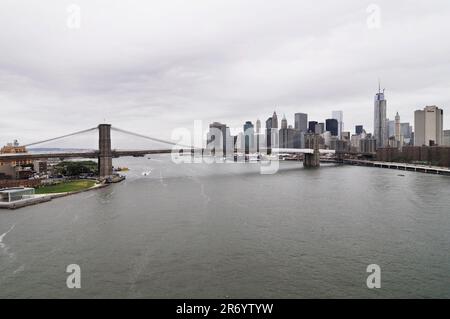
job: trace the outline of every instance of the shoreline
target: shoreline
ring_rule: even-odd
[[[35,195],[35,197],[31,198],[24,199],[12,202],[6,202],[4,203],[0,202],[0,209],[6,209],[13,210],[24,207],[35,205],[46,202],[48,202],[56,198],[59,198],[77,194],[102,188],[109,186],[111,184],[105,183],[99,183],[89,188],[76,191],[65,192],[63,193],[43,194]]]

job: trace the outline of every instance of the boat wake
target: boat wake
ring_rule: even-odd
[[[10,254],[9,251],[9,246],[6,245],[3,241],[6,235],[12,231],[15,227],[15,224],[13,224],[9,230],[4,233],[0,235],[0,249],[2,249],[4,253],[11,257],[14,255],[12,254]]]

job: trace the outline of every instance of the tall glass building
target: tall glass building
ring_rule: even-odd
[[[385,98],[384,89],[382,93],[379,88],[379,92],[375,95],[374,108],[374,138],[376,139],[377,147],[385,147],[388,139],[387,134],[387,129],[386,110],[387,102]]]

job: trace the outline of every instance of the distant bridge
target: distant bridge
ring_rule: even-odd
[[[96,127],[53,138],[24,145],[26,147],[50,142],[96,130],[99,132],[99,149],[91,151],[69,152],[54,152],[32,153],[16,153],[0,154],[0,162],[7,162],[21,160],[43,160],[51,158],[65,159],[68,158],[98,158],[99,176],[104,178],[112,175],[112,158],[131,156],[143,156],[151,154],[166,154],[176,152],[199,153],[203,154],[204,148],[197,148],[191,145],[181,145],[177,143],[148,136],[113,127],[109,124],[101,124]],[[119,150],[111,149],[111,130],[165,144],[172,145],[172,148],[158,149],[130,150]],[[306,145],[310,147],[305,149],[285,148],[270,148],[271,152],[281,154],[304,154],[304,165],[307,167],[316,167],[320,165],[319,154],[334,154],[335,150],[323,150],[318,148],[318,140],[316,135],[312,134],[306,136]],[[264,147],[259,150],[269,150]]]

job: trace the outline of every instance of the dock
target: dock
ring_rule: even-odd
[[[345,164],[361,166],[377,167],[382,168],[393,169],[405,171],[409,171],[425,173],[431,174],[444,175],[450,176],[450,168],[434,166],[423,165],[403,163],[392,162],[370,161],[366,160],[348,159],[344,159],[343,162]]]

